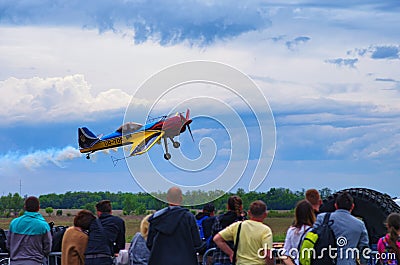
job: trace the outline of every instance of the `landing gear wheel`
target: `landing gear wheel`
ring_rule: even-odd
[[[180,147],[180,143],[175,141],[174,143],[173,141],[173,147],[175,148],[179,148]]]
[[[90,155],[88,153],[86,156],[86,159],[90,159]]]
[[[165,153],[164,156],[165,159],[168,160],[171,158],[171,154],[169,153]]]
[[[364,222],[368,231],[369,239],[369,244],[376,244],[380,237],[384,236],[387,232],[387,229],[384,224],[388,215],[391,213],[396,212],[400,213],[400,206],[388,195],[370,189],[360,188],[350,188],[352,189],[347,189],[337,192],[325,199],[320,208],[320,212],[333,212],[335,209],[334,204],[335,200],[339,193],[346,191],[353,197],[355,206],[352,212],[352,215],[361,218]]]

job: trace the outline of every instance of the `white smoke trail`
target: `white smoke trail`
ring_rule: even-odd
[[[17,166],[21,166],[27,169],[31,170],[42,167],[50,163],[57,165],[59,167],[63,167],[61,162],[74,159],[75,158],[81,157],[82,154],[76,148],[69,146],[62,149],[57,149],[53,148],[45,150],[38,150],[28,154],[23,155],[16,153],[11,153],[7,154],[0,158],[0,169],[1,167],[5,168],[11,164]]]

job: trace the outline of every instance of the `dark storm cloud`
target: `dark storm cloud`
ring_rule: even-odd
[[[257,1],[232,3],[228,1],[145,1],[110,0],[67,1],[41,0],[37,1],[12,1],[0,3],[0,23],[4,25],[64,26],[77,26],[85,28],[97,28],[99,32],[124,30],[127,26],[135,31],[134,42],[140,43],[150,40],[158,42],[163,45],[179,43],[186,41],[192,44],[209,44],[216,40],[234,37],[247,32],[263,29],[269,26],[270,22],[267,16],[267,11],[263,3]]]

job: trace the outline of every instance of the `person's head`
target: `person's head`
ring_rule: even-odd
[[[228,210],[235,212],[237,216],[241,216],[243,207],[242,204],[242,199],[240,197],[236,195],[233,195],[228,198]]]
[[[74,226],[82,228],[84,230],[88,230],[91,222],[96,219],[95,215],[93,215],[93,213],[87,210],[80,210],[74,218]]]
[[[354,202],[353,198],[348,192],[344,191],[344,192],[339,193],[337,197],[336,196],[335,205],[336,209],[341,209],[345,210],[352,211],[354,207]]]
[[[26,198],[24,204],[24,209],[29,212],[38,212],[40,208],[40,203],[38,198],[33,196],[29,196],[31,197]]]
[[[147,241],[148,232],[149,228],[149,224],[148,220],[151,215],[150,213],[149,215],[145,216],[142,220],[140,226],[140,232],[143,238],[145,238]]]
[[[107,213],[111,214],[112,210],[111,201],[109,200],[100,200],[96,205],[96,209],[98,213],[98,214]]]
[[[214,215],[215,208],[213,204],[212,203],[208,203],[204,205],[203,208],[203,212],[205,215],[212,216]]]
[[[254,220],[261,221],[266,218],[267,214],[267,208],[266,204],[262,201],[260,200],[256,200],[250,204],[249,213],[251,219]]]
[[[308,200],[302,200],[297,203],[295,210],[295,220],[293,226],[297,228],[301,228],[304,225],[312,226],[314,223],[316,218],[315,217],[314,210],[311,204]]]
[[[313,208],[316,212],[318,212],[321,205],[322,205],[322,201],[319,192],[315,189],[309,189],[306,191],[305,198],[306,200],[310,202]]]
[[[169,205],[173,206],[177,206],[182,204],[183,199],[182,190],[178,187],[175,186],[168,189],[167,194],[166,198]]]
[[[400,251],[397,245],[398,237],[399,239],[400,227],[400,213],[393,213],[389,214],[386,220],[386,224],[388,229],[389,237],[389,244],[394,250],[397,256],[400,254]]]
[[[400,213],[392,213],[390,214],[389,214],[386,220],[386,224],[388,229],[393,229],[399,232],[400,232]]]

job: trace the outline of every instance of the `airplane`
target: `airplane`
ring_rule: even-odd
[[[86,154],[86,158],[90,160],[90,154],[102,150],[111,149],[127,145],[131,145],[130,153],[127,157],[129,157],[143,154],[153,147],[155,143],[159,143],[163,138],[165,149],[164,157],[167,161],[171,158],[171,154],[168,151],[167,139],[170,139],[174,148],[180,148],[180,143],[173,138],[177,136],[185,131],[187,127],[193,141],[194,141],[190,126],[192,121],[189,117],[190,111],[188,108],[185,117],[180,113],[172,114],[168,116],[163,116],[149,120],[145,125],[133,122],[128,122],[122,125],[115,131],[104,136],[97,136],[91,131],[85,127],[78,128],[78,140],[80,152]],[[114,166],[116,161],[126,158],[126,157],[120,159],[113,159]]]

